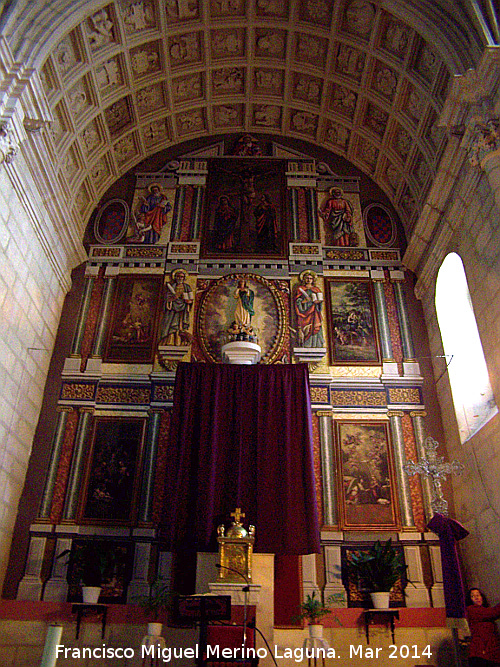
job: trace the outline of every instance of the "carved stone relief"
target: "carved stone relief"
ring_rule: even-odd
[[[211,37],[211,54],[214,59],[241,57],[245,56],[245,29],[236,29],[212,30]]]
[[[388,123],[389,115],[385,112],[371,103],[369,103],[366,110],[365,119],[365,123],[368,128],[370,128],[381,140],[383,136]]]
[[[75,155],[74,149],[71,147],[64,155],[62,159],[61,166],[62,172],[68,181],[69,183],[74,179],[77,174],[79,170],[79,165]]]
[[[101,92],[108,92],[105,90],[116,86],[123,85],[123,76],[120,63],[118,57],[109,60],[104,63],[95,70],[97,85]]]
[[[143,136],[145,144],[148,149],[152,149],[161,144],[162,144],[171,139],[170,133],[167,121],[166,119],[160,119],[147,124],[143,129]]]
[[[92,120],[83,130],[81,134],[81,144],[85,153],[87,157],[93,153],[97,149],[101,143],[101,139],[98,127],[96,122]]]
[[[69,90],[67,97],[70,110],[74,118],[79,118],[84,112],[90,108],[91,102],[88,92],[87,86],[84,80],[82,79],[74,86]]]
[[[411,149],[413,141],[409,133],[402,127],[398,127],[398,129],[395,136],[394,147],[398,155],[402,158],[403,162],[405,162]]]
[[[176,114],[176,118],[177,130],[179,134],[184,135],[200,131],[206,128],[204,113],[202,109],[197,109]]]
[[[245,0],[211,0],[210,5],[210,12],[213,17],[236,17],[245,15]]]
[[[198,0],[166,0],[165,4],[167,16],[167,22],[172,23],[176,23],[188,20],[198,19],[200,15]]]
[[[328,121],[326,132],[325,140],[329,143],[339,147],[344,150],[346,150],[348,145],[351,133],[349,129],[340,124],[333,121]]]
[[[158,110],[166,105],[165,95],[163,87],[161,83],[157,83],[146,87],[139,90],[136,95],[137,109],[140,116],[145,116]]]
[[[59,72],[63,77],[76,65],[81,61],[74,39],[72,35],[68,35],[61,40],[54,50],[53,57],[57,68]]]
[[[162,63],[161,58],[160,43],[155,41],[137,47],[130,50],[130,57],[133,74],[137,77],[143,77],[152,74],[161,70]]]
[[[351,119],[353,118],[358,98],[357,94],[351,90],[338,84],[334,84],[332,90],[330,108],[337,113],[341,114]]]
[[[402,179],[402,176],[399,170],[392,164],[388,164],[385,173],[387,182],[391,188],[394,192],[398,189]]]
[[[409,217],[415,212],[416,205],[415,198],[407,186],[401,195],[400,204],[405,214]]]
[[[244,92],[245,84],[245,69],[236,67],[228,67],[212,71],[212,86],[213,94],[218,95],[240,93]]]
[[[333,3],[329,0],[305,0],[299,3],[300,18],[304,21],[325,26],[329,26],[331,21]]]
[[[389,100],[393,101],[396,91],[398,79],[394,71],[378,62],[377,63],[374,72],[372,83],[373,88],[382,95]]]
[[[85,186],[84,182],[79,189],[75,198],[75,205],[79,213],[83,216],[86,212],[90,204],[90,197]]]
[[[133,119],[131,111],[129,98],[125,97],[112,104],[105,110],[104,115],[107,124],[112,138],[118,135],[132,123]]]
[[[107,181],[111,176],[110,168],[105,158],[101,158],[90,170],[90,175],[93,181],[97,191],[100,191]]]
[[[372,144],[364,138],[360,138],[358,142],[357,149],[357,154],[360,160],[366,164],[373,171],[377,162],[379,152],[377,148]]]
[[[289,9],[287,0],[256,0],[255,7],[257,16],[266,17],[273,17],[284,18],[288,17],[288,13]]]
[[[375,16],[375,6],[366,0],[351,0],[346,7],[344,25],[347,31],[357,36],[367,39],[370,35],[374,24]]]
[[[181,35],[170,37],[168,41],[168,46],[171,64],[174,67],[201,61],[201,33],[192,32]]]
[[[314,136],[318,125],[318,116],[304,111],[295,110],[291,109],[290,128],[293,131],[309,135],[310,136]]]
[[[52,137],[53,142],[57,147],[67,134],[67,129],[65,121],[63,120],[62,103],[60,103],[55,109],[53,115],[53,120],[49,127],[49,131]]]
[[[328,40],[312,35],[301,33],[297,35],[295,58],[299,63],[306,62],[320,68],[324,68],[326,62],[326,58],[328,47]]]
[[[323,80],[306,74],[294,73],[294,82],[292,94],[294,98],[303,100],[310,103],[320,104]]]
[[[256,68],[254,71],[254,88],[256,93],[267,93],[269,94],[283,96],[284,92],[284,72],[281,70],[265,68]]]
[[[114,28],[114,24],[111,18],[111,6],[99,10],[90,17],[87,22],[87,36],[90,47],[94,51],[106,46],[115,41]]]
[[[234,126],[243,124],[244,114],[244,108],[242,104],[232,104],[230,105],[226,105],[214,106],[213,113],[215,127],[230,128]]]
[[[124,137],[117,142],[114,146],[114,153],[118,164],[122,165],[130,161],[137,153],[137,149],[133,133]]]
[[[439,68],[439,61],[435,53],[429,48],[427,44],[423,44],[416,59],[415,66],[415,71],[421,75],[428,83],[432,82]]]
[[[430,169],[428,165],[420,152],[418,152],[414,162],[414,168],[412,169],[412,173],[416,181],[421,188],[425,187],[430,177]]]
[[[336,71],[340,73],[353,78],[358,81],[360,81],[365,65],[365,54],[360,50],[345,44],[339,44],[337,54],[335,65]]]
[[[424,112],[426,103],[425,97],[420,90],[410,84],[409,85],[406,104],[403,110],[415,121],[419,122]]]
[[[172,85],[172,94],[174,102],[184,102],[190,100],[203,98],[204,90],[202,73],[198,73],[179,77],[173,80]]]
[[[284,59],[286,52],[286,33],[284,30],[272,29],[267,29],[257,28],[255,32],[255,56],[262,58],[273,58]]]
[[[381,46],[400,58],[403,59],[406,54],[409,44],[411,32],[407,25],[392,17],[389,17],[382,33]]]
[[[153,4],[151,0],[122,0],[123,14],[123,20],[125,27],[126,34],[133,35],[149,29],[154,28],[156,24]]]
[[[258,104],[254,105],[253,114],[253,119],[254,125],[261,127],[266,127],[279,128],[281,124],[281,107],[274,105]]]

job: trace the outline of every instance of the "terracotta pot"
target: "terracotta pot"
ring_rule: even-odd
[[[91,604],[97,604],[101,591],[101,587],[89,586],[82,586],[82,598],[84,603]]]
[[[323,625],[319,624],[309,624],[308,629],[309,627],[309,635],[311,638],[322,639],[323,637]]]
[[[389,609],[389,604],[390,592],[371,592],[372,604],[375,609]]]

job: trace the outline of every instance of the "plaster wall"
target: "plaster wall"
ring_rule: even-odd
[[[35,230],[37,223],[32,217],[33,205],[43,207],[43,202],[30,200],[30,190],[26,187],[24,200],[20,197],[16,182],[16,173],[29,171],[20,154],[15,168],[5,165],[0,168],[0,383],[2,399],[0,403],[0,584],[4,579],[13,530],[43,396],[46,378],[66,290],[69,285],[54,268],[54,258],[48,256],[47,248],[43,247]]]
[[[500,416],[496,415],[477,433],[462,445],[460,441],[445,361],[437,358],[443,351],[434,302],[434,290],[429,290],[422,299],[431,352],[434,357],[434,377],[438,394],[446,437],[447,459],[459,459],[465,466],[464,475],[453,479],[455,516],[471,533],[461,544],[467,586],[477,585],[485,591],[490,599],[496,602],[500,597],[500,496],[498,492],[498,480],[500,476]],[[500,404],[500,213],[496,206],[487,177],[483,174],[470,201],[456,200],[450,204],[467,208],[462,223],[454,232],[446,252],[457,252],[462,259],[467,276],[470,293],[496,402]]]

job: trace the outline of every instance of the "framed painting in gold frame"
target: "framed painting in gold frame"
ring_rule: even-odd
[[[377,320],[371,281],[367,279],[333,279],[326,279],[328,330],[330,361],[332,365],[379,365],[381,362]]]
[[[340,528],[347,530],[390,530],[399,529],[400,523],[391,447],[387,422],[356,420],[350,421],[338,420],[335,425],[338,472],[338,488]]]
[[[146,421],[140,418],[110,417],[95,417],[83,488],[79,516],[80,523],[92,523],[118,525],[134,523],[136,517],[142,464],[143,445]]]

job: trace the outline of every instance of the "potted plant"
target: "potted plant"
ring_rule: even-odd
[[[172,597],[169,591],[168,585],[164,584],[155,583],[151,588],[148,596],[142,597],[138,600],[139,605],[143,608],[145,614],[150,620],[147,627],[147,635],[153,637],[157,637],[161,635],[162,627],[162,623],[160,620],[162,614],[170,609]]]
[[[298,619],[305,619],[308,621],[309,633],[312,638],[321,638],[323,635],[323,627],[320,622],[322,618],[330,613],[330,608],[325,605],[319,596],[317,596],[315,591],[313,591],[312,595],[308,594],[305,600],[300,606],[301,612]]]
[[[83,602],[95,605],[98,601],[104,578],[110,578],[112,574],[112,570],[115,563],[115,555],[112,549],[106,549],[101,542],[93,540],[89,540],[85,542],[77,544],[71,549],[67,549],[60,553],[56,558],[68,557],[72,564],[72,570],[73,576],[81,581],[82,587],[82,596]]]
[[[378,540],[367,550],[361,550],[352,552],[348,561],[348,569],[364,583],[371,593],[374,608],[388,608],[390,592],[394,585],[405,573],[406,569],[401,552],[392,546],[392,539],[382,543]]]

